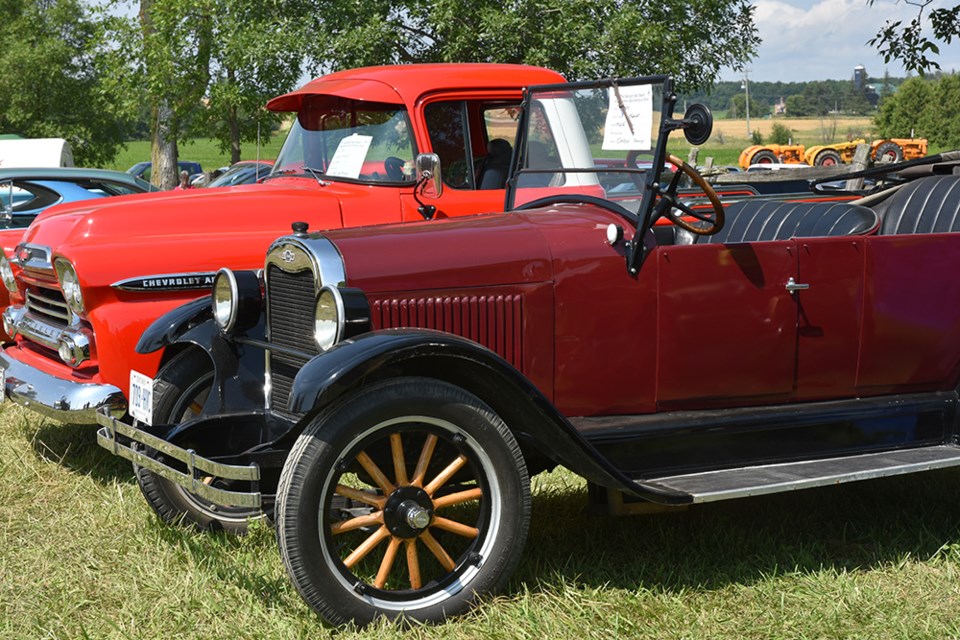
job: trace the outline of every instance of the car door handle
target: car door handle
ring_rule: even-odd
[[[808,284],[797,283],[793,277],[790,277],[785,285],[785,289],[789,292],[792,293],[803,290],[806,290],[810,288],[810,285]]]

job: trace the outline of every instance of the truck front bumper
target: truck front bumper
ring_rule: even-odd
[[[95,414],[96,422],[102,426],[97,433],[97,443],[112,453],[175,483],[196,496],[220,505],[260,509],[262,505],[262,495],[259,489],[260,469],[255,463],[248,465],[234,465],[221,463],[198,455],[191,449],[184,449],[135,427],[124,423],[102,411]],[[234,491],[217,487],[211,480],[215,478],[250,482],[251,491]],[[144,453],[148,449],[162,455],[162,461]],[[166,462],[176,464],[178,469]]]
[[[43,415],[70,423],[96,423],[97,410],[105,410],[109,415],[120,417],[126,412],[127,402],[121,390],[111,384],[81,383],[62,379],[38,370],[17,360],[4,350],[0,352],[0,369],[3,373],[3,392],[5,397],[16,403]]]

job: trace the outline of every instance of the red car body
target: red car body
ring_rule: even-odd
[[[423,219],[412,179],[385,181],[383,163],[365,162],[358,180],[289,172],[291,164],[261,184],[180,192],[57,208],[39,218],[27,231],[18,254],[18,293],[4,323],[17,337],[1,354],[8,397],[55,417],[73,421],[93,421],[92,409],[105,405],[122,414],[131,368],[152,375],[161,363],[162,353],[137,354],[134,348],[143,330],[160,315],[209,289],[213,273],[224,264],[241,269],[257,267],[269,242],[299,220],[316,230]],[[428,122],[432,109],[458,111],[470,131],[463,160],[470,164],[486,155],[493,135],[514,139],[516,122],[486,122],[483,115],[490,110],[501,112],[520,103],[522,89],[532,84],[564,81],[556,72],[529,66],[485,64],[437,64],[358,69],[326,75],[268,103],[274,111],[300,111],[305,101],[337,100],[344,105],[383,104],[406,116],[413,147],[418,153],[440,152],[442,162],[453,150],[436,148],[437,139],[456,150],[448,139],[432,137]],[[436,208],[431,217],[442,218],[503,209],[504,188],[481,188],[480,179],[461,174],[461,183],[426,201]],[[84,313],[78,316],[65,307],[53,261],[67,260],[75,269],[83,297]],[[73,344],[86,342],[87,356],[75,366],[58,357],[58,335],[71,331]]]

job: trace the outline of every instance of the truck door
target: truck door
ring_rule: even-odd
[[[424,203],[438,207],[434,216],[439,218],[477,213],[504,211],[505,187],[519,116],[519,96],[513,100],[481,94],[469,98],[429,100],[418,106],[416,117],[426,135],[417,143],[421,150],[435,153],[440,157],[444,189],[440,198],[424,199]],[[412,193],[403,195],[404,220],[418,220],[422,217],[418,210],[419,205]]]

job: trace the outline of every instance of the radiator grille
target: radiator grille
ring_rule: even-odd
[[[267,307],[269,315],[269,339],[272,344],[314,354],[317,350],[314,340],[313,322],[316,292],[312,270],[305,270],[291,273],[271,264],[267,269]],[[270,406],[272,411],[288,417],[296,417],[286,410],[294,376],[308,359],[270,350],[269,355],[270,387]]]
[[[50,324],[66,328],[70,320],[70,313],[63,295],[59,288],[52,286],[43,286],[35,284],[29,284],[26,290],[26,306],[33,315],[41,317]]]
[[[474,296],[449,296],[383,299],[373,301],[371,311],[373,325],[377,328],[411,327],[433,329],[455,334],[483,345],[495,352],[514,366],[522,370],[523,355],[522,342],[523,299],[521,295],[478,295]]]

